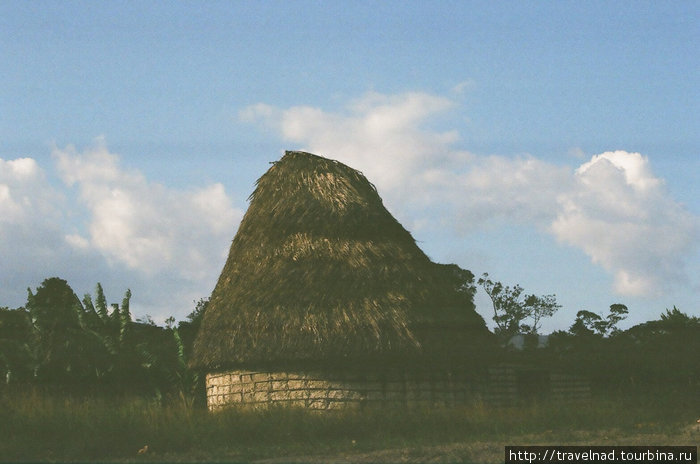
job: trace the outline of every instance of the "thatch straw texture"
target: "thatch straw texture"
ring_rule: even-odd
[[[339,162],[302,152],[288,152],[258,180],[247,211],[231,246],[229,256],[210,300],[195,345],[194,365],[214,369],[245,364],[313,360],[345,359],[381,355],[403,356],[421,352],[423,348],[417,329],[435,325],[485,330],[484,322],[471,307],[450,310],[434,306],[451,299],[445,293],[453,290],[444,282],[444,266],[433,264],[417,246],[413,238],[385,208],[374,186],[359,172]]]

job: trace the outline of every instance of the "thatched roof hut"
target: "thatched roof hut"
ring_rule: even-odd
[[[231,246],[229,256],[210,299],[195,345],[193,364],[208,369],[276,363],[398,358],[421,356],[437,340],[456,339],[444,336],[447,331],[458,334],[459,340],[485,336],[488,332],[482,319],[474,310],[471,288],[455,289],[455,274],[460,268],[435,264],[419,249],[413,238],[386,209],[374,186],[359,172],[339,162],[303,152],[287,152],[257,182],[249,206]]]

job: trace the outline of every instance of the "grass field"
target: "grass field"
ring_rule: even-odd
[[[526,404],[516,408],[496,408],[477,404],[456,408],[439,408],[415,410],[389,409],[322,413],[291,409],[232,409],[213,414],[203,410],[161,406],[143,399],[68,398],[31,391],[4,393],[0,403],[0,461],[47,461],[190,462],[194,461],[341,462],[498,462],[503,460],[504,445],[553,444],[627,445],[636,444],[696,445],[700,440],[698,399],[678,394],[664,394],[598,399],[582,404]]]

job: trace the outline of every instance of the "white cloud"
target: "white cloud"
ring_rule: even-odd
[[[675,202],[664,187],[663,181],[652,174],[647,158],[639,154],[616,151],[597,155],[576,170],[571,188],[559,196],[560,210],[550,229],[559,240],[580,248],[595,262],[614,274],[616,291],[623,295],[657,295],[671,282],[684,283],[684,257],[689,255],[698,242],[698,219]]]
[[[648,190],[660,186],[663,182],[652,174],[649,164],[648,159],[637,153],[630,153],[623,151],[616,151],[612,152],[606,152],[592,157],[591,161],[583,164],[577,170],[577,174],[581,175],[581,178],[586,181],[585,173],[602,165],[601,169],[607,169],[612,173],[616,171],[623,176],[626,184],[639,191]]]
[[[422,209],[425,214],[434,215],[436,210],[443,211],[442,222],[450,222],[463,233],[499,218],[517,219],[527,222],[541,222],[555,215],[557,189],[569,171],[530,157],[477,156],[454,148],[460,137],[456,131],[435,131],[424,128],[430,119],[452,108],[455,103],[443,97],[417,93],[389,96],[371,93],[347,105],[346,111],[331,113],[312,107],[294,107],[284,110],[261,104],[246,107],[241,113],[242,120],[251,121],[260,120],[279,131],[285,140],[302,144],[303,149],[339,160],[362,171],[377,187],[392,211],[401,215],[406,210]],[[414,223],[423,223],[422,218],[413,217]]]
[[[53,195],[46,183],[44,174],[39,168],[35,160],[31,158],[20,158],[6,161],[0,158],[0,222],[6,225],[10,223],[20,223],[35,219],[43,214],[50,214],[55,211]]]
[[[193,300],[208,296],[224,262],[229,245],[243,211],[234,207],[223,186],[217,183],[190,190],[173,189],[150,181],[139,171],[126,169],[120,165],[119,157],[109,152],[101,140],[95,147],[79,153],[74,147],[53,150],[57,170],[65,185],[52,186],[47,174],[33,158],[23,158],[7,161],[0,159],[0,255],[4,264],[0,267],[0,305],[20,306],[25,300],[27,286],[38,286],[45,278],[56,276],[66,279],[77,293],[92,292],[96,283],[101,281],[110,298],[119,299],[128,286],[133,290],[132,310],[138,315],[148,313],[161,322],[171,314],[182,318],[193,308]],[[72,187],[78,195],[65,190]]]
[[[103,144],[98,144],[95,148],[79,153],[71,146],[53,151],[61,178],[70,186],[77,185],[81,202],[86,206],[90,214],[87,238],[72,233],[66,237],[71,245],[84,249],[87,243],[113,262],[124,264],[132,269],[150,274],[176,268],[182,276],[195,279],[210,273],[209,261],[219,262],[234,229],[243,213],[233,207],[221,183],[190,191],[175,190],[147,180],[140,172],[126,170],[121,167],[117,156],[109,152]]]
[[[0,159],[0,247],[16,248],[30,247],[29,243],[33,237],[38,237],[38,242],[30,246],[40,246],[42,241],[41,237],[47,238],[47,234],[55,230],[62,217],[61,209],[65,198],[50,186],[43,171],[39,167],[35,160],[30,158],[21,158],[7,161]],[[20,237],[25,237],[17,243],[11,243]]]
[[[66,242],[73,248],[77,250],[86,250],[90,249],[90,242],[85,238],[77,234],[69,234],[65,236]]]
[[[401,189],[403,182],[414,174],[444,160],[445,155],[454,155],[448,147],[459,138],[455,131],[440,132],[427,130],[420,126],[429,118],[451,108],[454,104],[448,99],[421,93],[412,93],[395,96],[389,96],[376,93],[370,93],[350,103],[342,113],[330,113],[318,108],[298,106],[283,110],[264,104],[258,104],[245,108],[240,114],[241,119],[248,121],[263,121],[280,132],[285,140],[299,144],[301,149],[323,154],[360,169],[379,187],[386,191]]]
[[[453,218],[454,225],[461,232],[468,232],[494,222],[513,221],[526,224],[531,224],[539,228],[545,227],[556,212],[556,197],[570,174],[568,169],[555,166],[530,156],[524,156],[512,158],[492,155],[475,157],[455,170],[436,168],[434,181],[426,183],[426,189],[441,193],[437,198],[431,193],[426,194],[427,198],[435,199],[450,205],[450,214]]]
[[[315,107],[301,106],[282,109],[262,103],[245,108],[240,114],[241,119],[252,122],[261,121],[279,132],[284,140],[300,144],[300,148],[339,160],[364,172],[377,187],[392,211],[405,223],[450,225],[456,232],[465,233],[499,221],[513,221],[534,226],[553,235],[562,242],[582,249],[593,261],[614,274],[616,292],[625,295],[647,295],[656,293],[668,283],[683,279],[683,259],[697,244],[698,219],[678,205],[663,188],[663,181],[654,175],[647,160],[639,154],[620,151],[598,154],[574,171],[533,157],[479,156],[454,148],[460,137],[456,131],[437,131],[426,127],[430,120],[452,108],[455,104],[447,98],[421,93],[390,95],[371,93],[351,103],[342,111],[330,112]]]
[[[2,261],[0,268],[0,305],[20,305],[26,295],[24,291],[30,281],[31,274],[36,271],[50,273],[54,265],[67,255],[62,235],[63,211],[65,204],[65,199],[61,193],[50,186],[44,172],[32,158],[19,158],[14,160],[0,160],[0,254]],[[22,296],[20,300],[15,297],[18,290]]]

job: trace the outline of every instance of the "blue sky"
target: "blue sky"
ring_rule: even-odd
[[[563,307],[544,330],[568,327],[580,308],[603,313],[611,303],[627,303],[631,313],[628,324],[650,320],[674,305],[691,314],[700,315],[700,231],[698,84],[698,3],[694,2],[0,2],[0,280],[0,307],[24,304],[27,289],[54,275],[66,278],[79,295],[91,291],[99,280],[115,302],[130,286],[136,315],[185,317],[197,298],[209,296],[255,181],[285,149],[305,149],[340,160],[364,172],[376,184],[390,211],[411,231],[434,261],[450,262],[538,294],[555,293]],[[489,319],[490,307],[480,294],[477,309]]]

